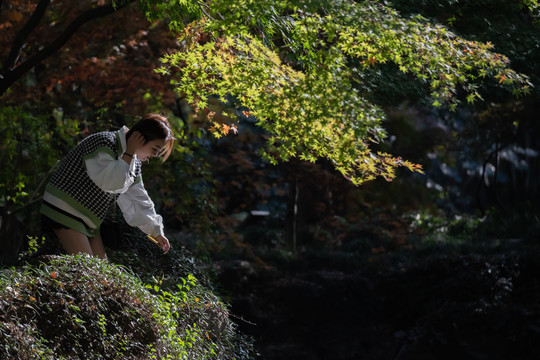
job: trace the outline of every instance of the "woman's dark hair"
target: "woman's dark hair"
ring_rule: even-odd
[[[167,141],[161,156],[163,163],[169,157],[174,145],[174,137],[167,118],[158,114],[147,114],[130,129],[125,136],[127,140],[135,131],[139,131],[145,139],[145,143],[157,139],[162,139]]]

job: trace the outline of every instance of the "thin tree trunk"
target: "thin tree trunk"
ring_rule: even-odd
[[[287,210],[286,228],[286,232],[287,242],[295,255],[297,251],[297,234],[298,212],[298,204],[299,194],[298,181],[295,177],[289,184],[289,196]]]

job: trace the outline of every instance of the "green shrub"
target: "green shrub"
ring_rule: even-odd
[[[227,309],[212,293],[204,290],[193,276],[179,279],[176,291],[167,291],[160,288],[160,281],[145,285],[127,269],[92,257],[80,255],[76,256],[55,256],[41,257],[37,264],[2,270],[0,274],[0,359],[207,359],[233,359],[238,352],[251,356],[247,345],[240,352],[235,344],[236,333],[233,324],[229,322]]]

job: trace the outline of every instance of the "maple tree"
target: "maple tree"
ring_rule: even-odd
[[[322,158],[329,159],[337,170],[357,185],[380,176],[390,180],[395,177],[395,167],[404,166],[414,171],[421,171],[419,166],[395,156],[372,150],[373,145],[382,141],[387,136],[381,124],[385,117],[383,110],[370,100],[374,83],[370,77],[375,75],[379,64],[394,63],[398,71],[410,74],[431,98],[432,105],[455,109],[463,99],[470,103],[482,98],[478,82],[489,81],[496,86],[507,87],[516,95],[527,94],[531,86],[527,77],[512,70],[506,56],[491,51],[493,45],[463,39],[442,26],[430,24],[423,16],[404,18],[385,4],[369,1],[322,1],[315,2],[275,1],[260,2],[251,0],[237,1],[220,0],[206,3],[202,18],[189,24],[180,35],[181,49],[164,57],[160,73],[171,76],[179,93],[198,111],[206,111],[209,96],[218,97],[221,102],[236,108],[245,107],[270,136],[263,156],[273,163],[295,157],[312,162]],[[219,137],[232,125],[214,124],[213,130]],[[225,111],[221,114],[235,122],[236,114]]]
[[[420,16],[405,18],[385,4],[369,1],[293,1],[215,0],[202,3],[194,0],[170,1],[141,0],[136,3],[149,21],[167,18],[171,31],[180,32],[180,48],[164,57],[159,73],[172,75],[177,90],[198,112],[207,109],[208,96],[217,96],[222,102],[237,108],[244,106],[270,135],[264,157],[273,163],[294,157],[313,162],[320,158],[330,159],[337,170],[357,185],[380,176],[390,180],[395,177],[395,168],[403,165],[413,171],[421,171],[420,167],[398,157],[372,150],[373,144],[382,141],[386,135],[381,124],[386,114],[370,99],[373,83],[371,79],[379,64],[394,63],[400,72],[409,73],[425,86],[434,106],[447,105],[454,109],[459,102],[458,92],[464,92],[468,103],[480,98],[478,79],[494,79],[496,85],[508,87],[517,95],[527,93],[530,84],[527,77],[510,69],[506,56],[491,51],[492,45],[462,39],[442,26],[432,24]],[[33,54],[19,60],[23,46],[44,15],[50,1],[42,0],[36,5],[14,1],[10,5],[4,28],[21,24],[1,69],[0,94],[4,92],[23,74],[60,48],[79,27],[89,21],[130,5],[134,1],[91,2],[92,6],[79,15],[65,18],[66,30],[48,29],[58,34],[52,42]],[[219,124],[214,121],[213,132],[218,135],[237,130],[234,124]],[[100,66],[96,58],[89,58],[81,67]],[[30,19],[22,26],[24,14],[31,14]],[[225,112],[224,116],[235,120],[236,116]]]

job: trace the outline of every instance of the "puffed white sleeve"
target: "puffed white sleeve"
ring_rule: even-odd
[[[155,207],[146,190],[141,179],[141,180],[132,185],[127,191],[119,195],[117,202],[127,223],[132,226],[137,227],[143,232],[152,236],[156,237],[160,235],[164,235],[163,228],[163,221],[161,216],[155,212]]]
[[[104,191],[114,193],[120,193],[124,192],[133,184],[134,180],[135,161],[133,161],[129,164],[120,158],[119,159],[115,159],[109,154],[105,152],[99,152],[94,156],[85,160],[85,164],[88,175],[97,186]]]

